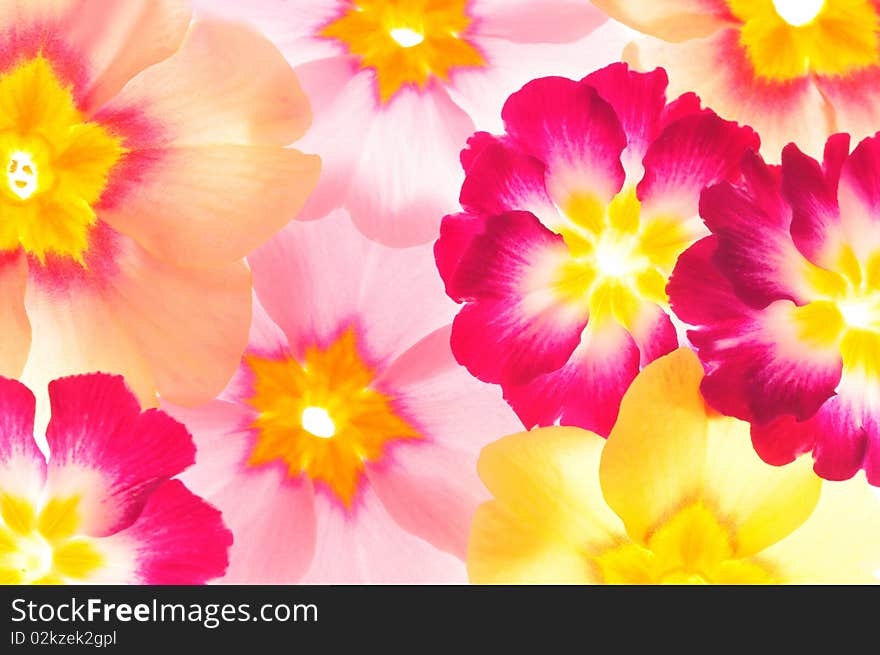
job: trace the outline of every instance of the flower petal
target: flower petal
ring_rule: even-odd
[[[317,547],[314,559],[302,583],[307,584],[452,584],[466,581],[465,567],[457,558],[441,551],[403,529],[391,518],[369,486],[365,486],[358,503],[352,512],[348,513],[341,504],[323,494],[316,495]]]
[[[527,381],[536,375],[554,370],[565,363],[580,340],[580,335],[587,322],[586,310],[567,307],[552,296],[552,271],[555,263],[566,260],[568,251],[561,237],[550,232],[531,213],[512,212],[488,218],[485,232],[474,239],[459,265],[453,285],[462,298],[469,300],[453,322],[452,346],[457,360],[478,378],[486,381],[516,384]]]
[[[590,324],[581,337],[580,343],[566,363],[559,369],[539,376],[521,385],[504,385],[505,397],[527,427],[558,424],[576,426],[607,436],[615,422],[622,397],[639,370],[640,351],[628,332],[612,320],[597,326]]]
[[[151,494],[137,521],[127,529],[107,539],[109,546],[127,550],[134,561],[133,579],[115,581],[131,584],[168,585],[188,585],[201,584],[221,576],[227,568],[228,558],[227,552],[233,540],[232,534],[224,525],[219,511],[191,492],[179,480],[169,480]]]
[[[195,459],[195,447],[185,427],[159,410],[140,411],[138,400],[126,387],[121,377],[102,374],[90,374],[57,379],[48,386],[53,415],[46,434],[51,454],[47,482],[55,496],[79,496],[84,532],[98,537],[112,534],[128,526],[138,517],[151,495],[160,485],[192,464]]]
[[[792,240],[792,209],[780,194],[780,177],[777,170],[765,165],[758,155],[751,153],[743,159],[744,182],[738,189],[726,182],[706,188],[700,199],[700,213],[709,229],[717,236],[717,249],[712,260],[732,283],[738,296],[751,307],[759,309],[776,300],[789,299],[800,304],[807,302],[816,294],[809,277],[813,269],[800,253]]]
[[[681,41],[710,34],[735,20],[723,0],[668,0],[660,4],[651,0],[593,0],[593,4],[601,9],[613,18],[642,32],[671,41]]]
[[[4,336],[0,346],[0,375],[19,377],[26,363],[31,343],[31,328],[25,309],[24,299],[28,275],[27,259],[21,251],[11,254],[0,254],[0,303],[5,309],[0,317],[0,331]]]
[[[608,203],[622,187],[625,176],[620,157],[626,145],[626,137],[612,107],[588,84],[557,77],[548,77],[530,82],[508,99],[501,111],[507,133],[520,142],[527,151],[545,163],[548,169],[547,184],[551,196],[559,206],[565,206],[573,194],[590,195]]]
[[[818,505],[807,521],[787,538],[763,552],[762,557],[779,569],[787,582],[795,584],[877,584],[876,572],[880,567],[880,555],[876,546],[880,537],[880,514],[877,498],[862,478],[849,481],[823,485]]]
[[[644,176],[638,186],[637,191],[644,215],[669,214],[686,219],[697,214],[701,189],[716,182],[738,178],[743,155],[750,149],[758,150],[759,139],[752,130],[721,119],[710,110],[700,112],[686,115],[668,124],[648,148],[644,158]]]
[[[319,221],[291,223],[272,240],[249,257],[256,293],[272,320],[284,331],[295,355],[314,343],[325,344],[337,337],[341,327],[356,324],[368,354],[378,360],[389,361],[434,330],[451,322],[456,307],[445,295],[431,257],[429,245],[405,249],[392,249],[370,241],[356,229],[345,212],[340,211]],[[400,310],[414,305],[421,309],[417,312]]]
[[[104,110],[110,115],[132,107],[143,111],[148,122],[156,125],[157,139],[148,145],[154,147],[177,145],[247,144],[286,145],[301,137],[311,122],[309,103],[299,84],[294,72],[274,45],[262,35],[241,25],[216,21],[195,22],[178,51],[165,61],[145,71],[130,82]],[[136,143],[141,148],[148,144]]]
[[[98,208],[98,216],[119,231],[132,237],[161,259],[185,266],[211,266],[240,259],[267,240],[281,227],[296,216],[318,179],[321,164],[317,157],[277,146],[221,145],[179,146],[152,151],[153,162],[144,172],[142,178]]]
[[[706,408],[699,390],[703,369],[698,359],[689,349],[682,348],[648,365],[632,383],[622,400],[619,416],[604,448],[599,471],[603,494],[611,507],[625,523],[627,532],[634,541],[645,543],[650,533],[668,513],[679,507],[685,499],[697,497],[701,488],[704,464],[708,447],[708,420]]]
[[[29,499],[39,498],[44,483],[46,464],[44,456],[40,451],[34,438],[35,399],[33,393],[20,382],[0,377],[0,481],[0,495],[4,494]]]
[[[640,39],[624,54],[624,58],[641,71],[663,66],[669,76],[669,98],[688,92],[696,92],[706,106],[711,108],[723,118],[751,126],[761,137],[762,153],[767,161],[778,162],[779,154],[787,143],[795,140],[807,153],[820,155],[827,136],[834,129],[826,101],[808,76],[795,80],[779,83],[757,76],[739,39],[740,29],[727,27],[705,37],[672,44],[650,38]]]
[[[377,111],[363,138],[358,164],[354,169],[345,205],[358,228],[370,238],[394,247],[404,247],[432,241],[438,233],[440,218],[452,208],[461,184],[461,176],[457,167],[459,147],[475,129],[473,123],[466,113],[453,102],[445,90],[438,86],[423,93],[407,88],[402,89],[390,103]]]
[[[471,10],[479,19],[476,32],[480,35],[488,35],[519,43],[545,42],[550,43],[563,43],[577,39],[590,32],[607,20],[606,16],[594,7],[576,0],[476,0]]]
[[[396,411],[414,424],[425,439],[417,442],[403,443],[390,451],[381,464],[367,468],[367,475],[384,506],[400,525],[438,547],[463,559],[466,551],[468,533],[475,508],[485,495],[476,473],[476,454],[484,445],[501,436],[521,430],[522,426],[503,400],[497,387],[480,383],[467,373],[453,358],[449,343],[449,327],[434,332],[396,359],[377,381],[382,388],[394,389]],[[480,416],[478,424],[472,422],[474,416]]]

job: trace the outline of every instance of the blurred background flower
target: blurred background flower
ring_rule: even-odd
[[[191,429],[199,449],[197,464],[182,479],[221,508],[236,537],[226,583],[445,583],[465,581],[464,556],[472,514],[484,495],[475,467],[478,450],[495,436],[522,428],[496,389],[475,380],[455,362],[449,347],[449,325],[456,307],[446,296],[432,263],[430,245],[394,250],[366,239],[341,209],[319,222],[293,222],[250,257],[257,299],[250,341],[236,376],[216,401],[196,410],[165,406]]]
[[[208,15],[234,17],[256,26],[276,42],[294,66],[314,109],[315,123],[302,145],[323,157],[324,172],[317,188],[299,217],[316,219],[343,205],[368,237],[396,247],[428,242],[436,237],[440,217],[454,208],[461,182],[458,154],[464,141],[476,129],[494,129],[498,124],[497,111],[506,97],[530,79],[549,74],[580,76],[583,72],[618,59],[628,33],[618,24],[604,24],[607,18],[585,0],[262,0],[246,3],[231,0],[198,0],[194,6]]]
[[[849,132],[856,141],[875,133],[880,124],[880,2],[873,0],[631,0],[596,0],[595,4],[625,24],[648,35],[637,39],[627,48],[624,59],[644,71],[661,65],[669,72],[671,94],[694,91],[722,117],[752,126],[761,136],[763,156],[770,162],[778,162],[783,146],[792,141],[811,156],[820,157],[826,138],[836,132]]]
[[[215,22],[190,25],[190,13],[185,2],[135,0],[123,3],[2,0],[0,4],[0,159],[6,175],[0,183],[0,331],[0,374],[23,379],[38,391],[58,375],[100,370],[123,374],[143,403],[155,403],[156,393],[181,403],[202,403],[214,397],[233,373],[246,342],[250,315],[251,281],[242,258],[296,215],[318,178],[320,161],[284,146],[302,135],[310,121],[309,105],[291,68],[273,45],[247,27]]]

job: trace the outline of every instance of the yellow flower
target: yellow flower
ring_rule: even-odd
[[[809,457],[781,469],[764,464],[752,450],[748,423],[719,415],[705,405],[698,389],[704,373],[694,353],[683,348],[653,362],[637,377],[622,401],[620,416],[607,442],[591,432],[571,427],[549,427],[506,437],[484,448],[479,463],[480,476],[494,497],[476,512],[469,544],[468,573],[473,583],[633,583],[638,584],[877,583],[874,571],[880,568],[880,505],[863,479],[824,484],[812,471]]]

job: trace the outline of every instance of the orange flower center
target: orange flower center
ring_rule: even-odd
[[[740,39],[758,76],[780,82],[800,78],[811,73],[830,76],[845,75],[880,63],[878,52],[878,14],[872,3],[867,0],[728,0],[732,13],[743,22]]]
[[[290,357],[280,359],[246,355],[245,360],[254,375],[254,392],[248,402],[259,412],[253,426],[257,433],[257,441],[248,461],[252,467],[278,461],[285,463],[292,478],[303,474],[326,487],[349,508],[354,500],[366,463],[379,461],[390,442],[405,439],[421,439],[421,435],[395,411],[392,398],[376,388],[375,371],[366,364],[358,349],[355,331],[350,328],[325,349],[314,347],[307,349],[302,362]]]
[[[71,258],[81,263],[88,243],[88,231],[97,220],[93,207],[105,189],[110,171],[124,153],[120,140],[110,135],[103,126],[87,121],[77,108],[70,88],[62,84],[45,57],[37,56],[0,75],[0,163],[5,169],[5,184],[0,179],[0,251],[17,250],[20,246],[43,262],[49,253]]]
[[[467,0],[354,0],[344,14],[321,30],[320,36],[337,40],[343,43],[352,54],[360,58],[361,67],[373,69],[376,73],[379,95],[382,102],[388,102],[403,86],[412,85],[422,88],[434,77],[448,82],[451,71],[460,68],[482,67],[486,63],[477,49],[466,38],[472,20],[466,13]]]

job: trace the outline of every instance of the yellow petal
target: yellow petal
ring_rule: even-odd
[[[706,408],[699,391],[703,369],[695,354],[688,349],[682,348],[657,360],[645,368],[632,384],[623,399],[618,420],[612,431],[601,457],[600,473],[601,487],[608,504],[623,520],[632,539],[640,543],[645,543],[648,532],[673,511],[698,497],[707,447],[707,420]]]
[[[55,549],[53,561],[54,567],[54,574],[81,581],[86,579],[93,572],[100,568],[104,563],[104,559],[100,552],[95,548],[91,540],[83,539],[78,539],[67,542]]]
[[[522,523],[546,535],[547,540],[562,539],[579,548],[588,549],[594,546],[605,546],[623,535],[622,524],[603,499],[597,476],[600,453],[605,441],[594,433],[571,427],[548,427],[506,437],[484,448],[478,463],[480,477],[502,507]],[[506,538],[502,533],[495,537],[501,541]]]
[[[584,584],[595,582],[589,556],[584,550],[536,525],[530,524],[495,501],[490,501],[479,507],[475,515],[468,548],[467,566],[470,582],[476,584]]]
[[[808,520],[789,536],[761,553],[761,559],[773,565],[785,582],[799,584],[878,584],[875,573],[880,567],[880,505],[873,489],[867,484],[864,474],[860,473],[850,481],[842,482],[824,483],[817,507]]]
[[[708,505],[715,509],[720,519],[728,524],[734,542],[734,557],[739,558],[751,556],[783,538],[799,527],[810,515],[819,499],[821,480],[812,472],[812,461],[808,458],[800,458],[788,466],[776,467],[768,465],[759,458],[752,447],[749,423],[718,415],[710,419],[708,446],[703,485],[703,496]]]

